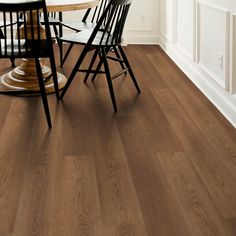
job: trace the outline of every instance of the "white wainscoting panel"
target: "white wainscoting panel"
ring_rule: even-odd
[[[198,1],[197,4],[197,61],[200,67],[211,77],[219,84],[225,89],[229,90],[229,53],[230,19],[230,12],[224,9]]]
[[[236,14],[235,14],[231,16],[231,22],[230,39],[230,75],[229,90],[232,95],[233,93],[236,97]]]
[[[166,39],[168,42],[173,43],[174,41],[174,26],[173,28],[174,20],[173,16],[174,6],[174,0],[160,0],[160,35],[161,37]]]
[[[174,36],[176,47],[186,56],[190,59],[193,60],[195,55],[194,48],[194,39],[195,35],[194,32],[195,26],[194,28],[195,20],[195,1],[193,0],[175,0],[174,27],[175,27],[174,32]]]

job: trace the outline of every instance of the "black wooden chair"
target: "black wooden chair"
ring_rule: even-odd
[[[99,5],[93,8],[91,8],[87,9],[82,19],[82,21],[76,22],[78,21],[73,22],[69,22],[61,21],[59,24],[60,27],[58,32],[56,25],[54,26],[54,30],[57,40],[59,48],[60,56],[60,66],[62,67],[64,64],[74,44],[72,43],[71,42],[69,46],[63,56],[63,40],[60,40],[61,36],[60,29],[62,33],[62,31],[63,27],[67,28],[76,32],[87,29],[93,29],[95,26],[110,0],[100,0],[100,1]]]
[[[1,27],[2,36],[0,39],[0,58],[30,58],[35,60],[36,69],[40,91],[48,124],[51,128],[51,119],[45,89],[44,80],[41,69],[39,58],[49,58],[56,95],[59,97],[58,83],[52,42],[46,7],[45,0],[38,0],[38,1],[15,3],[0,3],[0,16],[3,20],[3,24]],[[0,93],[13,94],[26,94],[35,93],[35,91],[23,90],[21,91],[3,91]],[[47,37],[41,29],[40,18],[40,12],[43,12],[45,33]],[[23,16],[20,18],[20,14]]]
[[[140,93],[140,89],[136,80],[133,72],[123,49],[121,45],[122,39],[122,35],[125,23],[127,16],[132,0],[111,0],[107,6],[103,13],[99,19],[94,29],[83,30],[77,33],[70,35],[66,35],[61,38],[65,42],[84,45],[83,49],[62,92],[60,97],[63,98],[76,74],[78,71],[87,73],[84,81],[85,83],[87,79],[87,75],[91,73],[94,74],[94,79],[98,73],[105,73],[108,85],[113,106],[115,113],[117,110],[115,96],[112,83],[112,79],[117,77],[126,72],[129,72],[132,80],[139,94]],[[123,63],[126,67],[120,72],[112,76],[110,70],[109,66],[108,59]],[[86,56],[92,49],[94,52],[89,67],[85,69],[81,69],[80,67]],[[111,48],[118,48],[120,52],[121,58],[114,58],[107,56]],[[99,59],[98,65],[95,70],[93,70],[95,59]],[[104,67],[104,71],[101,71],[102,64]]]

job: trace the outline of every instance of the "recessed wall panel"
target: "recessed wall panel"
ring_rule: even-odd
[[[194,4],[195,6],[194,0],[176,0],[176,25],[175,23],[176,30],[176,34],[175,39],[176,37],[176,45],[183,51],[185,55],[192,59],[194,58],[194,46],[193,48],[194,40],[194,20],[195,14],[194,9],[195,11]]]
[[[173,9],[174,3],[173,5],[174,0],[160,0],[160,29],[161,35],[165,37],[165,39],[169,41],[169,42],[173,42],[173,22],[174,24],[173,17]]]
[[[210,76],[224,88],[228,90],[228,79],[229,57],[228,47],[229,45],[229,13],[227,10],[219,8],[199,2],[198,5],[197,19],[198,27],[198,39],[197,43],[198,57],[198,62],[201,68]]]

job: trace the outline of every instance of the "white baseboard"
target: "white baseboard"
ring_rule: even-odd
[[[146,29],[140,28],[129,28],[125,30],[124,35],[124,40],[126,43],[127,44],[158,44],[159,40],[159,37],[158,32],[153,31],[153,29],[151,28],[144,28]]]
[[[131,33],[127,33],[124,38],[125,43],[128,44],[136,44],[157,45],[159,41],[159,36],[155,35],[140,34],[136,33],[137,34]]]
[[[201,69],[196,63],[190,60],[179,52],[179,50],[175,49],[175,46],[166,42],[164,38],[160,38],[159,44],[166,53],[188,77],[203,93],[214,105],[225,117],[236,129],[236,95],[231,94],[225,90],[220,86],[211,78],[205,73]]]

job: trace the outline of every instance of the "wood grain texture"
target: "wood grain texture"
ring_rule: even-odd
[[[51,11],[55,12],[60,11],[72,11],[86,9],[94,7],[98,5],[100,1],[96,0],[86,0],[88,1],[82,0],[46,0],[47,9],[49,12]]]
[[[210,200],[208,196],[197,175],[195,175],[194,170],[188,160],[191,159],[192,153],[175,153],[173,154],[159,154],[157,155],[161,163],[161,165],[168,179],[170,184],[174,190],[176,197],[179,201],[180,206],[183,210],[184,217],[193,232],[197,235],[227,235],[224,228],[218,217],[217,211],[213,205],[209,204]]]
[[[78,73],[63,101],[56,102],[54,94],[48,96],[53,127],[48,131],[40,97],[15,97],[1,95],[0,110],[0,207],[0,236],[88,236],[206,236],[210,235],[235,236],[236,202],[236,131],[206,98],[175,65],[158,46],[133,45],[125,48],[143,93],[138,96],[129,75],[113,80],[118,108],[117,114],[113,114],[111,101],[105,78],[101,74],[93,84],[90,80],[85,85],[82,81],[84,76]],[[70,57],[61,70],[65,75],[69,75],[80,49],[76,46]],[[10,61],[1,60],[0,72],[4,73],[10,69]],[[112,62],[111,67],[114,72],[120,69],[118,64]],[[58,62],[58,50],[55,44],[56,57]]]

